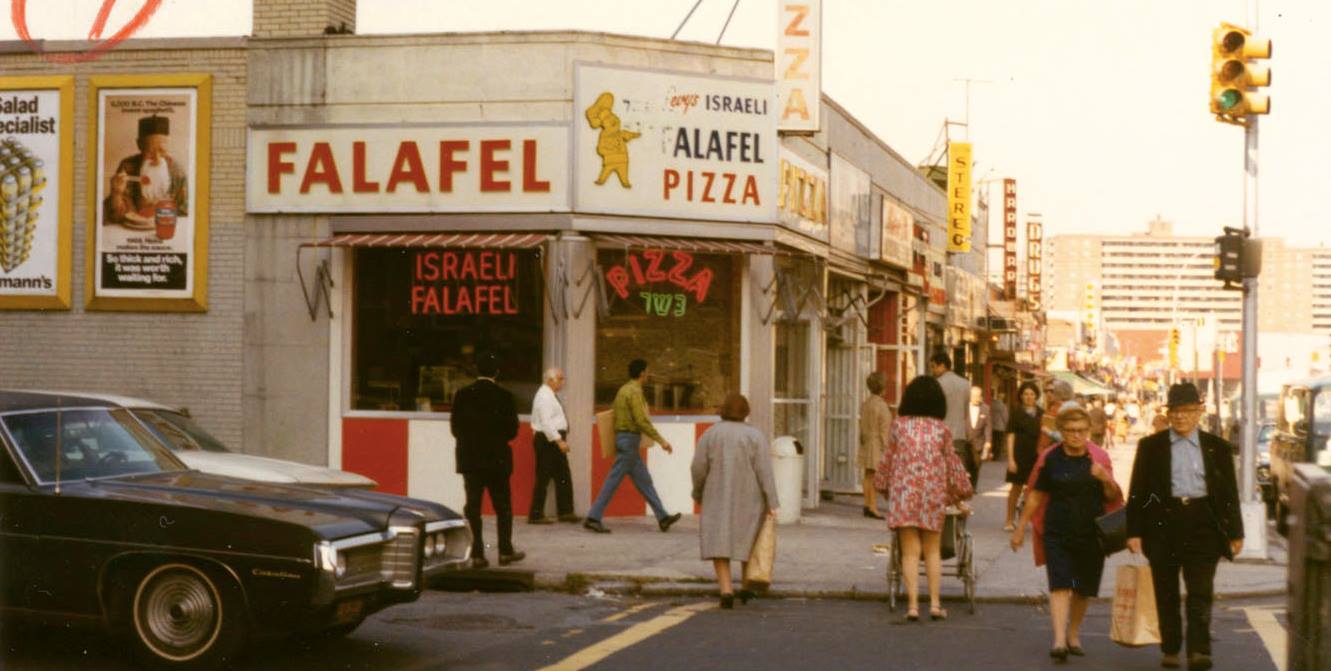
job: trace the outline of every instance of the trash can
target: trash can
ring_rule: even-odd
[[[804,468],[803,445],[793,436],[781,436],[773,440],[771,447],[773,474],[780,504],[777,517],[778,524],[786,524],[798,522],[801,514]]]
[[[1331,667],[1331,614],[1326,606],[1331,600],[1331,477],[1325,469],[1313,464],[1297,464],[1290,490],[1292,521],[1289,536],[1289,631],[1287,668],[1291,671],[1320,671]]]

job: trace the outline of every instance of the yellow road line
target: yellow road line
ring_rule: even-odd
[[[1287,653],[1287,634],[1276,618],[1274,610],[1260,607],[1253,607],[1243,609],[1253,628],[1259,636],[1272,659],[1278,671],[1286,671]]]
[[[622,611],[609,616],[600,622],[607,623],[615,622],[652,607],[659,604],[651,603],[644,603],[633,606]]]
[[[595,664],[614,654],[686,621],[699,612],[717,607],[716,603],[708,601],[677,607],[649,620],[636,624],[617,634],[581,650],[552,665],[544,667],[539,671],[579,671]]]

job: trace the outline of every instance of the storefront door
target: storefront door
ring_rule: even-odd
[[[778,322],[776,327],[775,378],[773,405],[773,437],[791,436],[800,442],[806,459],[806,469],[810,469],[816,464],[821,437],[818,407],[818,388],[816,383],[818,344],[813,337],[815,326],[808,320]],[[803,494],[803,507],[816,507],[818,490],[816,471],[806,470],[807,476]]]

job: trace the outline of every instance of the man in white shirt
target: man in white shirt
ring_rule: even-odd
[[[560,368],[550,368],[544,374],[544,383],[534,396],[532,413],[533,446],[536,462],[536,476],[528,519],[528,524],[550,524],[554,521],[544,516],[544,509],[548,482],[554,480],[558,518],[561,522],[575,523],[582,520],[574,512],[571,473],[567,456],[569,449],[567,441],[568,423],[564,410],[556,394],[565,385],[565,374]]]
[[[930,370],[942,387],[947,405],[947,413],[944,422],[951,431],[954,447],[966,468],[973,486],[977,481],[979,470],[978,455],[970,439],[972,428],[969,415],[970,391],[971,385],[965,378],[952,371],[952,361],[948,355],[940,351],[931,356],[930,363]]]

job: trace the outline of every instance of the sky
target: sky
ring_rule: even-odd
[[[1222,20],[1248,25],[1245,0],[823,0],[823,89],[907,159],[918,163],[931,155],[946,120],[967,122],[966,79],[972,79],[968,127],[952,126],[953,138],[975,143],[976,180],[1017,178],[1021,211],[1042,213],[1047,236],[1063,233],[1138,232],[1157,215],[1174,222],[1177,233],[1210,236],[1242,221],[1243,131],[1215,121],[1208,111],[1211,30]],[[1331,3],[1320,0],[1263,0],[1257,27],[1273,41],[1272,114],[1261,119],[1260,137],[1259,235],[1283,237],[1297,244],[1331,243],[1323,192],[1331,182],[1331,137],[1322,120],[1331,109],[1331,49],[1321,47],[1331,26]],[[364,34],[576,29],[669,38],[695,0],[358,0],[357,32]],[[252,23],[251,0],[165,0],[141,36],[247,34]],[[65,39],[85,36],[103,0],[26,0],[33,36]],[[776,45],[777,0],[740,0],[721,44],[771,49]],[[734,0],[703,0],[678,39],[715,43]],[[108,18],[106,34],[129,20],[145,0],[118,0]],[[0,40],[16,38],[12,21],[0,22]],[[995,206],[991,240],[1001,238]],[[999,184],[990,193],[997,204]]]

